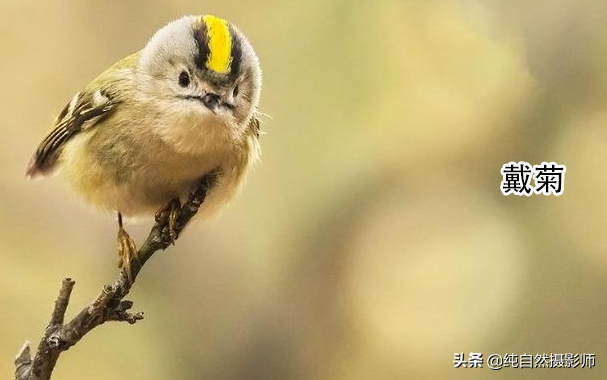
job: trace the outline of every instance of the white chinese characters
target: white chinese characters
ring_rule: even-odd
[[[557,196],[562,194],[564,190],[564,180],[566,169],[566,165],[559,165],[554,162],[544,162],[540,165],[532,165],[526,162],[510,162],[502,166],[501,173],[503,177],[500,188],[503,194],[507,196],[511,194],[531,196],[532,194],[555,195]],[[535,183],[534,187],[531,183],[533,179]]]
[[[493,370],[499,370],[505,368],[534,368],[538,369],[547,368],[583,368],[592,369],[595,365],[595,354],[587,353],[581,354],[564,353],[566,354],[539,354],[533,355],[525,353],[520,355],[506,353],[505,355],[493,354],[488,357],[486,363],[487,367]],[[478,353],[470,352],[467,361],[464,352],[454,353],[454,368],[483,368],[483,353]]]

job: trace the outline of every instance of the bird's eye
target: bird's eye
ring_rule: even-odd
[[[189,75],[186,71],[182,71],[179,76],[179,85],[182,87],[188,87],[190,83],[190,79]]]
[[[233,92],[233,96],[236,97],[239,93],[239,87],[238,85],[234,87]]]

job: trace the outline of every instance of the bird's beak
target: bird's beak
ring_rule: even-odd
[[[219,111],[221,100],[219,96],[215,94],[211,93],[207,93],[207,94],[203,96],[201,100],[202,100],[203,104],[212,112],[216,115]]]

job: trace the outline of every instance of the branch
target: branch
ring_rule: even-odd
[[[61,353],[74,345],[94,328],[108,321],[121,321],[133,324],[144,317],[142,312],[130,312],[134,302],[123,299],[130,291],[133,284],[142,267],[152,256],[157,251],[166,249],[183,230],[202,204],[209,190],[217,179],[218,172],[214,171],[202,178],[195,191],[190,194],[186,202],[180,209],[173,227],[174,235],[170,230],[169,214],[157,213],[156,221],[147,238],[138,251],[138,260],[134,260],[130,267],[131,273],[127,273],[128,268],[124,265],[120,272],[118,279],[109,285],[105,285],[98,296],[92,303],[85,307],[68,323],[64,323],[65,314],[75,282],[68,277],[63,280],[49,323],[37,349],[35,356],[31,359],[30,342],[25,342],[14,361],[16,366],[15,375],[15,380],[48,380]]]

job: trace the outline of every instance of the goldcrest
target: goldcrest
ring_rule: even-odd
[[[27,176],[34,177],[48,174],[59,168],[85,200],[105,210],[114,210],[127,216],[150,215],[173,199],[183,199],[204,175],[219,168],[219,176],[200,210],[208,214],[230,200],[242,182],[246,172],[260,155],[258,109],[261,87],[261,71],[258,57],[246,37],[233,24],[212,15],[181,17],[158,30],[143,49],[117,62],[77,93],[58,115],[52,130],[40,144],[27,169]]]

